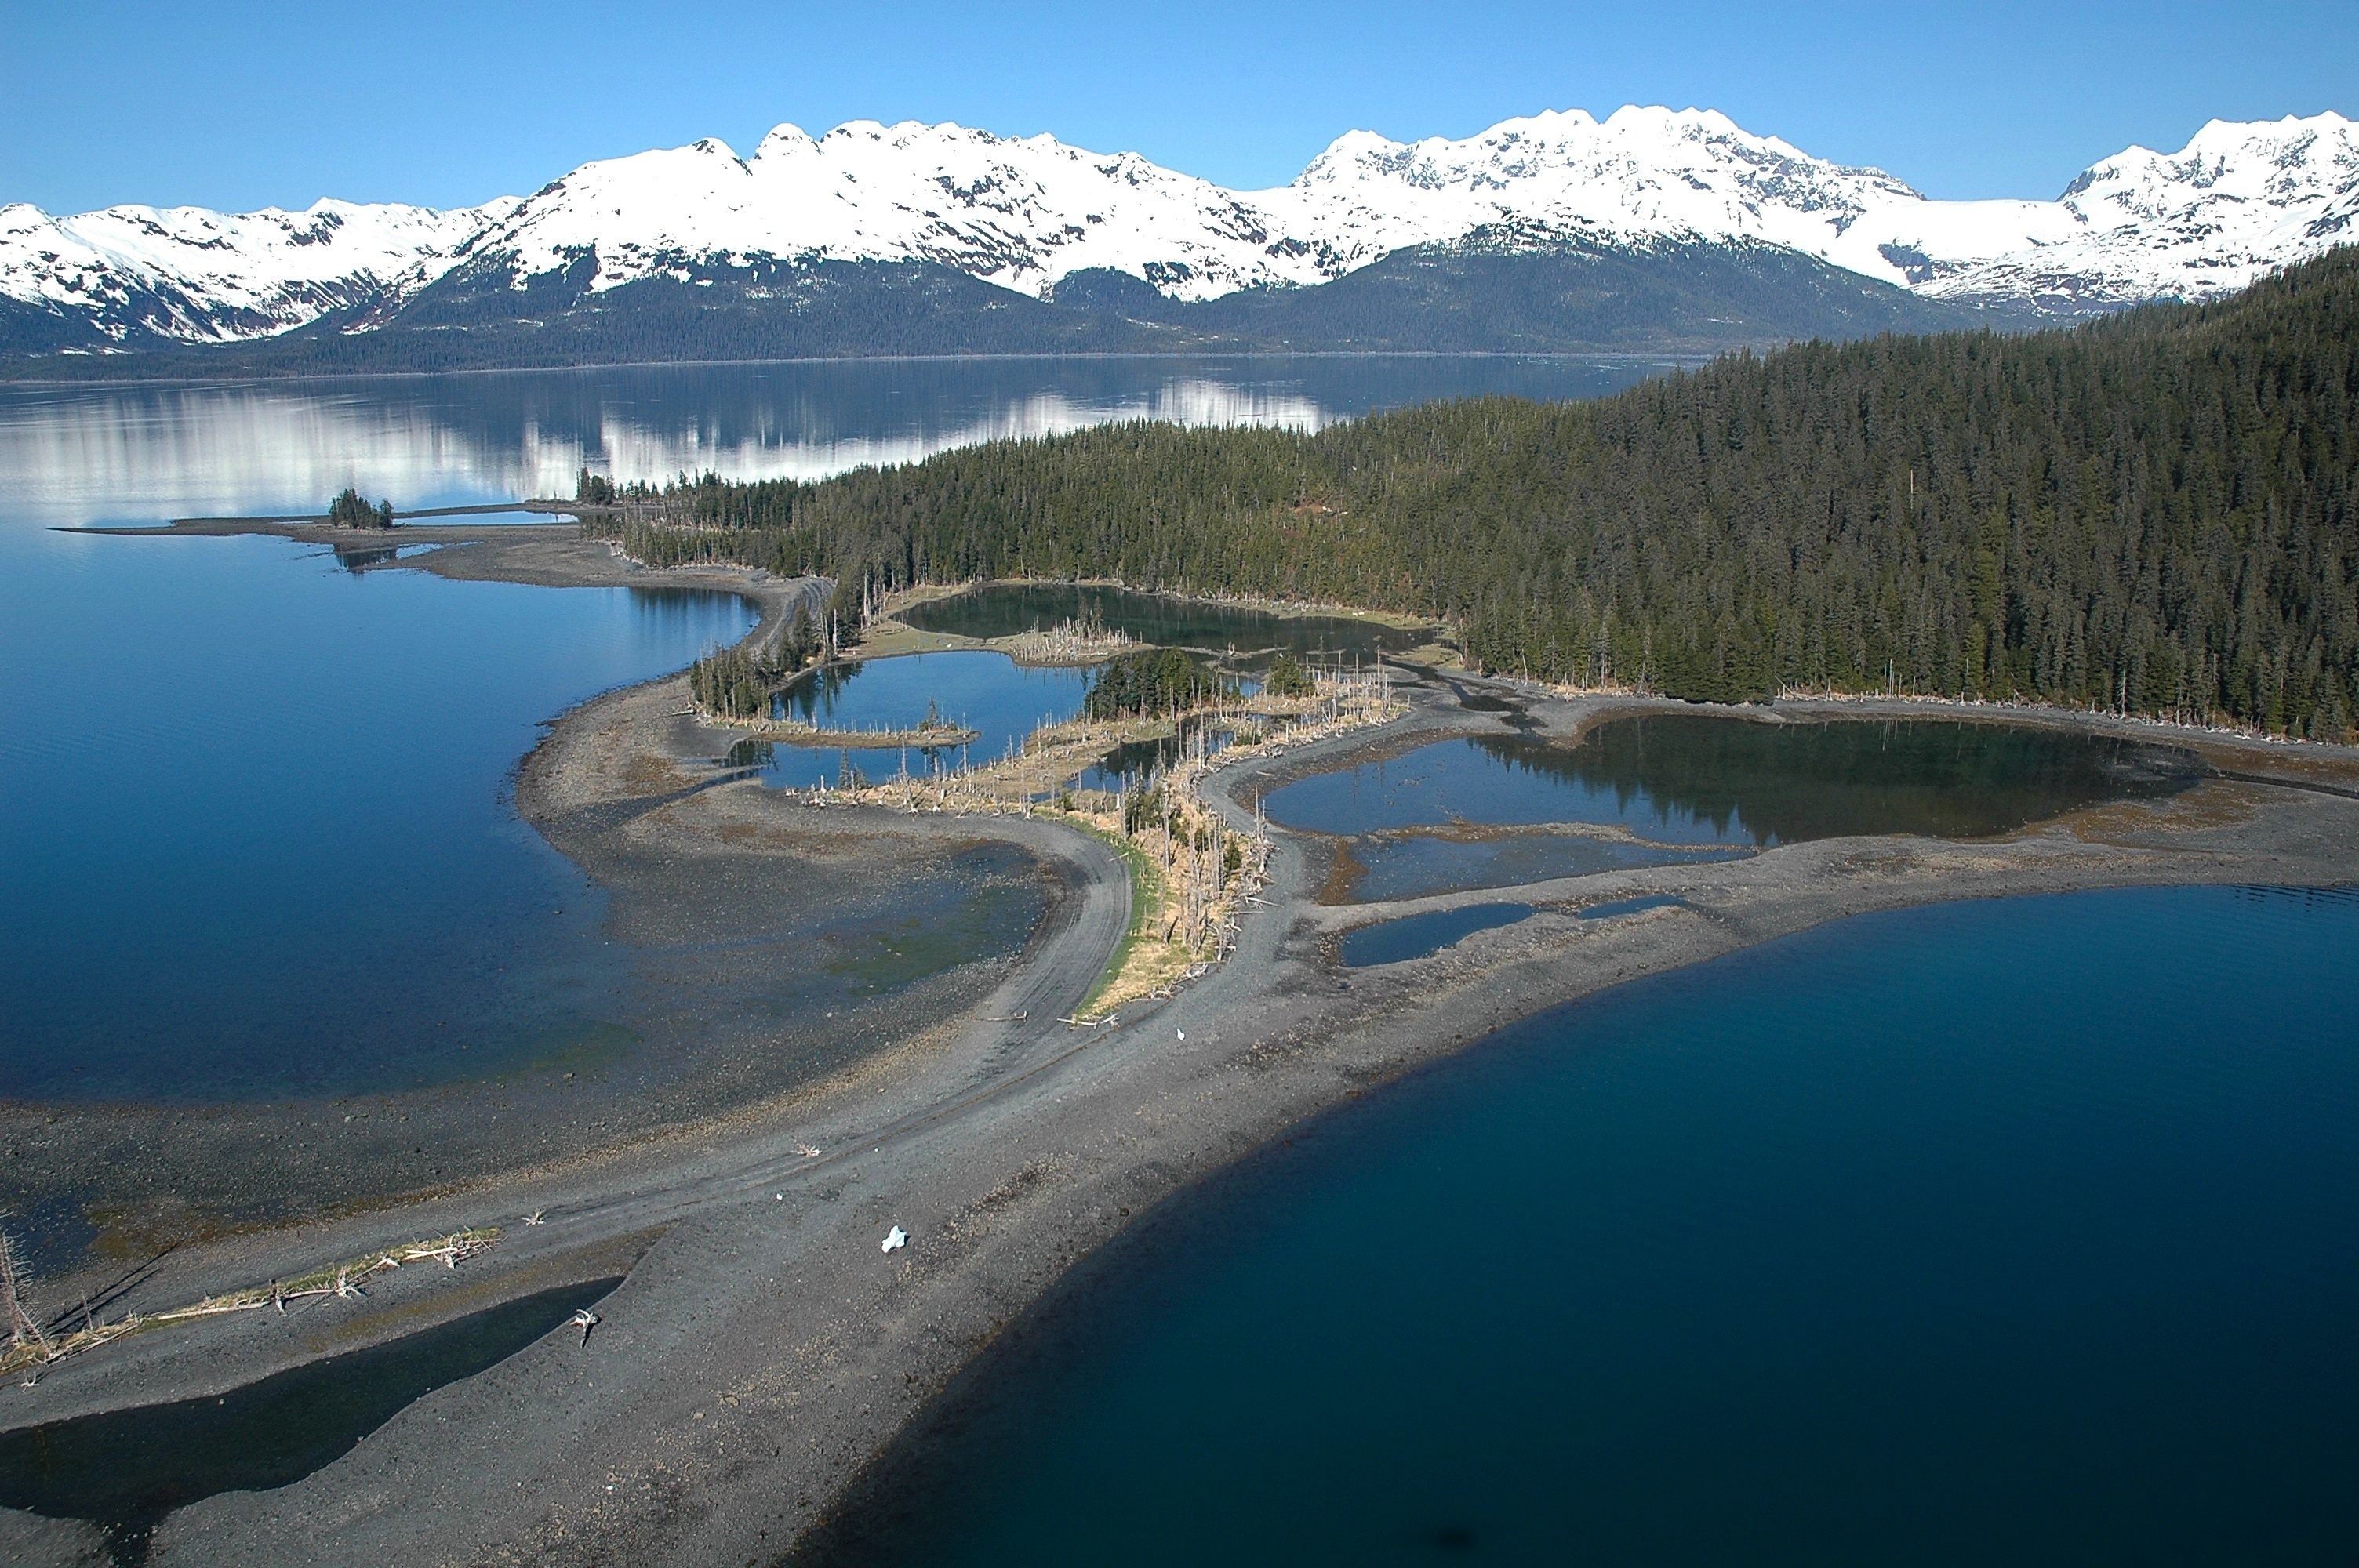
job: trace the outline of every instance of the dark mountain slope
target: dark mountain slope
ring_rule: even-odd
[[[251,343],[57,359],[62,342],[38,322],[0,319],[0,352],[10,374],[71,376],[264,374],[545,367],[626,362],[938,354],[1303,351],[1706,351],[1805,339],[1962,326],[1986,318],[1842,271],[1793,252],[1699,244],[1636,252],[1552,250],[1508,253],[1486,243],[1404,252],[1320,287],[1251,292],[1200,303],[1173,302],[1128,276],[1096,271],[1068,277],[1049,302],[1013,293],[933,263],[776,262],[755,267],[701,267],[592,293],[596,259],[586,253],[569,269],[533,276],[518,290],[501,257],[486,256],[452,272],[388,317],[364,303],[281,338]]]
[[[2013,322],[1908,293],[1790,251],[1763,246],[1664,245],[1642,251],[1593,248],[1506,251],[1488,236],[1469,244],[1402,251],[1314,290],[1243,293],[1190,308],[1177,320],[1245,340],[1299,348],[1441,351],[1709,351],[1817,338],[1845,340],[1890,331],[1925,331]]]

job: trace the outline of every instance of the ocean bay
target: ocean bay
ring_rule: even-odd
[[[1632,1562],[2332,1561],[2350,1519],[2359,1366],[2341,1325],[2359,1304],[2359,1268],[2346,1244],[2359,1187],[2359,1060],[2334,980],[2359,947],[2359,901],[2348,893],[2195,888],[1945,905],[1853,920],[1624,988],[1514,1026],[1473,1050],[1310,1124],[1153,1217],[1051,1293],[891,1456],[818,1559],[833,1563],[1427,1562],[1440,1554]]]

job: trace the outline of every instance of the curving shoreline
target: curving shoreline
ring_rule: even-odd
[[[547,1217],[455,1278],[476,1305],[627,1253],[636,1262],[591,1346],[556,1337],[408,1410],[344,1460],[279,1493],[216,1497],[171,1519],[158,1533],[156,1562],[371,1560],[391,1519],[433,1561],[694,1562],[775,1558],[853,1495],[853,1479],[1019,1311],[1133,1217],[1308,1118],[1542,1008],[1852,914],[1947,899],[2160,882],[2347,881],[2359,868],[2359,805],[2336,793],[2359,778],[2359,752],[2269,747],[2062,714],[2049,721],[2175,741],[2231,773],[2168,802],[2097,808],[1995,840],[1834,839],[1784,848],[1745,860],[1647,869],[1397,902],[1390,914],[1512,895],[1534,903],[1673,892],[1688,903],[1598,925],[1555,914],[1476,935],[1432,959],[1339,973],[1320,954],[1333,927],[1375,917],[1379,906],[1319,907],[1320,847],[1286,835],[1234,958],[1169,1001],[1125,1010],[1119,1029],[1065,1030],[1057,1000],[1093,981],[1127,915],[1128,880],[1103,846],[1023,818],[826,817],[833,827],[1014,842],[1066,878],[1066,895],[1023,959],[962,1021],[864,1058],[788,1098],[437,1198],[190,1249],[149,1290],[279,1271],[280,1262],[466,1220]],[[561,719],[519,773],[518,809],[561,844],[568,827],[624,815],[709,847],[809,827],[794,805],[697,768],[670,679],[596,699]],[[308,1334],[255,1315],[74,1361],[0,1405],[0,1428],[224,1387],[310,1355]],[[1460,676],[1425,684],[1406,720],[1215,771],[1207,796],[1237,827],[1271,784],[1408,741],[1505,730],[1501,714],[1467,708],[1463,693],[1522,704],[1527,723],[1555,738],[1623,713],[1692,708],[1622,697],[1568,698]],[[757,589],[744,574],[641,572],[559,530],[524,526],[489,543],[399,563],[441,575]],[[370,1308],[382,1338],[458,1311],[435,1279],[401,1280]],[[1999,717],[1904,702],[1893,718]],[[886,1259],[875,1237],[902,1224],[912,1245]],[[767,589],[764,629],[794,600],[779,584]]]

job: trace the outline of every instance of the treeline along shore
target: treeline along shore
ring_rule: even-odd
[[[1733,355],[1596,402],[1555,406],[1494,397],[1401,409],[1311,433],[1132,425],[999,442],[821,481],[690,480],[625,490],[585,477],[592,525],[650,565],[728,562],[836,578],[852,603],[920,582],[1114,577],[1139,589],[1343,602],[1448,620],[1477,670],[1712,700],[1750,700],[1793,690],[1908,693],[2044,702],[2343,740],[2359,714],[2359,550],[2352,534],[2359,440],[2359,252],[2345,248],[2213,304],[2150,306],[2064,332],[1897,337]]]

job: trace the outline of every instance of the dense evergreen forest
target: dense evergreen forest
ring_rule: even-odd
[[[389,500],[374,504],[367,502],[354,488],[348,487],[331,500],[327,516],[330,524],[341,527],[389,529],[394,526],[394,512]]]
[[[1157,649],[1122,655],[1104,665],[1092,680],[1082,710],[1087,718],[1101,719],[1185,710],[1202,702],[1234,698],[1239,692],[1235,682],[1204,666],[1193,655],[1178,649]]]
[[[686,481],[634,497],[614,528],[631,554],[652,562],[721,559],[832,575],[865,594],[921,581],[1114,577],[1139,588],[1333,600],[1447,618],[1479,668],[1726,701],[1823,687],[2013,697],[2242,723],[2318,738],[2349,736],[2359,693],[2359,252],[2343,250],[2211,305],[2147,307],[2067,332],[1892,337],[1732,356],[1595,403],[1546,406],[1499,398],[1424,406],[1306,433],[1136,425],[988,445],[821,482]]]

